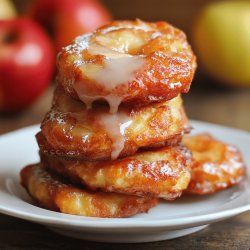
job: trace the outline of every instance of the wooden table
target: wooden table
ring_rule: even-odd
[[[179,249],[236,249],[245,250],[250,249],[250,212],[240,215],[228,220],[214,224],[197,233],[177,239],[173,240],[141,244],[107,244],[82,241],[61,236],[51,232],[43,227],[32,223],[2,215],[0,215],[0,249],[87,249],[118,249],[122,250],[137,249]],[[190,118],[217,123],[239,128],[250,131],[250,89],[245,89],[239,90],[213,86],[211,85],[209,80],[199,76],[199,81],[195,79],[192,89],[189,94],[184,97],[186,109]],[[50,102],[52,95],[51,89],[31,108],[22,114],[0,116],[0,134],[28,125],[39,123],[50,106]]]

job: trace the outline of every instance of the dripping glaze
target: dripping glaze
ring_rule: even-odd
[[[79,107],[75,108],[76,107],[70,107],[72,108],[66,112],[72,117],[75,118],[78,122],[83,123],[87,122],[91,120],[94,127],[97,129],[101,128],[105,131],[112,142],[111,155],[111,159],[113,160],[118,158],[120,154],[124,147],[125,141],[125,134],[127,129],[131,126],[133,122],[133,118],[124,110],[120,110],[117,112],[112,114],[107,111],[109,110],[98,109],[93,112],[93,109],[89,110],[84,109],[79,112]]]
[[[75,61],[75,67],[77,67],[86,74],[88,78],[94,81],[104,89],[109,92],[119,88],[120,92],[119,94],[98,95],[98,93],[92,93],[80,82],[74,81],[74,88],[80,100],[86,104],[87,108],[91,108],[93,102],[102,99],[108,102],[110,109],[110,113],[116,113],[120,104],[126,96],[128,88],[128,82],[134,81],[137,72],[142,68],[146,60],[144,55],[133,55],[119,52],[104,46],[98,42],[98,38],[90,44],[90,40],[94,36],[90,33],[76,39],[74,45],[71,45],[66,48],[67,51],[73,53],[77,53],[79,58],[81,58],[83,50],[87,50],[90,55],[103,55],[104,57],[102,66],[96,65],[92,68],[93,64],[86,62],[82,59]],[[142,30],[146,32],[153,32],[149,27],[141,26],[132,27],[124,25],[126,26],[123,26],[104,29],[99,33],[104,34],[116,30],[125,29],[123,28],[130,29],[134,28]],[[161,34],[155,31],[152,35],[152,39],[154,39]]]

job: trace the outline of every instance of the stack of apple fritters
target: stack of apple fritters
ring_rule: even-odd
[[[57,84],[51,109],[46,115],[41,126],[41,132],[37,133],[41,162],[24,168],[21,172],[22,183],[34,199],[43,207],[69,214],[102,217],[125,217],[148,210],[157,204],[159,199],[174,200],[184,192],[204,194],[211,193],[237,183],[244,174],[244,166],[240,154],[236,149],[219,142],[207,135],[182,138],[191,129],[183,107],[180,94],[188,92],[196,67],[196,60],[183,32],[164,22],[150,23],[136,20],[134,21],[115,21],[89,34],[76,38],[74,43],[64,48],[57,57],[58,69]],[[207,171],[206,165],[218,172]],[[213,174],[219,178],[211,178]],[[222,169],[223,164],[228,166]]]

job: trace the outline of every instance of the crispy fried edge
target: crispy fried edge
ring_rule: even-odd
[[[127,217],[142,212],[146,212],[157,204],[159,200],[146,197],[139,197],[112,193],[94,192],[90,192],[64,183],[57,177],[50,174],[38,164],[30,165],[21,170],[21,183],[27,190],[32,197],[32,198],[36,200],[40,206],[48,209],[64,213],[76,215],[98,217]]]
[[[174,145],[181,141],[182,135],[190,131],[190,125],[183,106],[181,97],[175,97],[177,99],[162,103],[150,105],[149,107],[130,109],[129,107],[128,111],[132,117],[134,117],[134,124],[131,128],[127,130],[124,136],[125,142],[124,147],[119,156],[124,157],[135,154],[140,148],[153,148],[161,146]],[[48,112],[41,125],[42,133],[38,133],[36,136],[39,147],[44,154],[49,154],[67,157],[71,157],[88,160],[107,160],[111,159],[112,147],[112,140],[104,128],[96,126],[94,133],[86,140],[84,140],[86,133],[76,137],[72,134],[69,135],[65,130],[65,127],[62,123],[62,119],[51,119],[50,114],[57,107],[60,95],[65,95],[59,87],[55,91],[55,95],[52,108],[50,112]],[[138,120],[141,120],[140,114],[147,115],[147,109],[149,109],[152,113],[144,123],[144,129],[139,129],[145,131],[150,130],[149,134],[145,133],[134,134],[131,132],[132,127],[136,125]],[[66,112],[60,112],[68,127],[73,131],[73,127],[76,131],[77,126],[81,126],[82,123],[73,118]],[[166,121],[165,115],[171,120]],[[151,105],[156,111],[151,111]],[[170,124],[176,124],[174,127]],[[70,101],[75,102],[74,100],[70,99]]]
[[[192,151],[193,155],[193,161],[191,165],[191,171],[192,177],[189,185],[185,192],[188,193],[201,195],[210,194],[226,189],[235,185],[239,183],[245,177],[246,171],[246,167],[242,157],[241,153],[235,146],[227,144],[218,140],[208,133],[201,133],[203,134],[192,135],[188,135],[183,138],[183,143]],[[211,158],[215,156],[216,152],[209,151],[208,145],[212,143],[217,144],[218,146],[223,148],[223,152],[220,160],[215,161]],[[196,159],[196,152],[200,152],[196,149],[192,148],[193,139],[197,145],[201,142],[203,148],[201,151],[201,159]],[[233,168],[234,174],[230,173]],[[209,150],[214,150],[217,148],[212,148]]]
[[[117,26],[121,23],[128,23],[131,25],[139,25],[143,24],[150,25],[155,29],[159,29],[164,32],[174,33],[176,38],[185,44],[185,52],[173,53],[173,56],[164,55],[164,49],[160,54],[159,51],[147,55],[149,58],[148,62],[141,71],[137,72],[136,79],[128,83],[128,92],[122,103],[133,106],[144,106],[150,103],[169,100],[175,97],[179,94],[188,92],[196,69],[196,58],[190,46],[187,41],[185,34],[180,30],[165,22],[158,22],[154,23],[144,22],[138,19],[134,21],[114,21],[107,25],[98,29],[96,33],[100,33],[102,29],[106,29],[113,25]],[[98,95],[104,96],[104,97],[111,94],[92,81],[85,76],[83,78],[81,70],[74,67],[73,72],[70,61],[78,60],[80,58],[75,58],[79,50],[76,46],[79,46],[80,36],[75,41],[75,42],[62,50],[58,57],[58,66],[59,74],[57,78],[57,83],[64,87],[65,91],[74,98],[79,99],[79,97],[74,88],[72,78],[83,82],[92,88],[96,88]],[[163,66],[165,71],[169,73],[168,77],[161,79],[162,74],[156,73],[162,71]],[[103,56],[97,55],[95,61],[102,61]],[[181,72],[173,77],[169,75],[173,75],[173,71],[178,71]],[[183,80],[180,79],[180,73],[183,73]],[[174,84],[177,82],[181,82],[183,84]],[[112,95],[116,95],[119,93],[112,93]],[[119,88],[115,89],[120,92]],[[175,70],[172,69],[175,65]],[[159,77],[158,81],[155,80]],[[65,68],[67,70],[61,70]]]
[[[92,190],[101,190],[107,192],[113,192],[144,196],[159,197],[168,200],[173,200],[182,195],[182,190],[186,189],[189,183],[191,176],[189,167],[191,163],[191,153],[186,147],[179,145],[143,152],[139,152],[133,156],[127,157],[112,161],[88,162],[84,161],[77,161],[74,159],[65,159],[51,156],[47,156],[41,153],[40,155],[43,166],[56,174],[65,178],[69,178],[74,183],[81,184]]]

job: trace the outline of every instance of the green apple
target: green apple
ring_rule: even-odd
[[[193,40],[197,55],[202,67],[212,76],[221,82],[228,84],[239,86],[250,86],[250,1],[233,1],[231,2],[218,2],[207,5],[200,14],[195,23],[193,30]]]
[[[0,20],[4,20],[11,19],[15,18],[17,16],[15,7],[14,6],[12,2],[8,0],[0,0]]]

